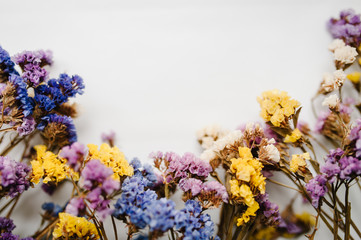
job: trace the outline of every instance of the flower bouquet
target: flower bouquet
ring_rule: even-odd
[[[77,142],[77,134],[73,120],[77,115],[77,106],[69,100],[82,94],[85,89],[83,79],[77,75],[60,74],[57,78],[49,78],[49,69],[53,62],[51,51],[25,51],[12,57],[0,46],[0,104],[1,108],[0,147],[0,239],[160,239],[224,239],[228,240],[294,238],[320,239],[318,229],[323,228],[329,230],[334,239],[361,239],[361,232],[352,210],[358,203],[351,201],[350,194],[361,190],[360,178],[361,173],[361,101],[360,67],[361,19],[353,10],[341,11],[339,18],[331,18],[327,26],[334,39],[328,48],[333,55],[335,71],[324,75],[312,102],[313,111],[318,121],[313,131],[307,123],[299,120],[302,116],[301,103],[289,96],[287,92],[276,90],[265,91],[257,99],[260,105],[260,114],[265,123],[247,123],[234,130],[227,130],[215,125],[205,127],[197,132],[197,140],[204,151],[198,155],[192,153],[156,152],[150,153],[151,164],[135,159],[128,161],[123,153],[115,145],[115,133],[103,134],[101,146]],[[15,227],[12,214],[24,192],[31,191],[38,185],[48,196],[65,189],[70,190],[66,201],[59,205],[52,202],[44,202],[37,219],[39,226],[30,237],[22,238],[14,232]],[[284,206],[279,206],[270,200],[272,188],[284,188],[295,196]],[[310,208],[308,212],[297,212],[296,204],[298,199]],[[14,151],[18,157],[9,157]],[[211,213],[220,217],[211,219]]]

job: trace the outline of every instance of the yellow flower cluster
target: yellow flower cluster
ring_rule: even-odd
[[[361,72],[354,72],[349,74],[348,73],[347,77],[352,83],[356,84],[360,82]]]
[[[299,107],[300,103],[296,100],[292,99],[285,91],[281,91],[274,89],[276,90],[267,91],[263,92],[261,97],[258,97],[257,100],[261,107],[261,116],[266,122],[270,121],[273,125],[278,127],[290,117],[295,113],[295,109]]]
[[[103,143],[100,147],[98,151],[98,146],[93,144],[89,144],[87,145],[89,149],[89,159],[97,159],[101,161],[104,165],[113,169],[114,175],[113,173],[113,178],[116,180],[120,180],[120,176],[132,176],[134,171],[125,158],[124,154],[116,147],[111,147],[107,144]]]
[[[53,232],[53,237],[56,239],[86,239],[88,240],[99,239],[99,236],[95,225],[84,218],[82,217],[76,217],[71,215],[67,213],[59,213],[59,223],[57,223],[57,226]]]
[[[65,165],[65,161],[59,159],[56,154],[50,151],[46,151],[46,146],[42,145],[38,145],[33,148],[36,150],[37,155],[36,159],[31,161],[32,169],[32,178],[29,180],[37,185],[42,177],[44,183],[53,182],[61,182],[66,178],[69,168]]]
[[[296,172],[297,171],[299,167],[303,167],[306,166],[306,160],[310,160],[310,156],[308,152],[302,154],[298,154],[292,155],[292,158],[290,164],[290,169],[292,172]]]
[[[230,189],[233,197],[243,201],[247,207],[247,209],[240,218],[237,219],[237,227],[249,221],[251,216],[256,216],[256,212],[259,208],[259,204],[255,200],[254,196],[259,193],[264,194],[265,192],[265,178],[261,172],[263,166],[257,159],[253,158],[253,156],[250,149],[246,147],[239,147],[239,158],[235,158],[231,159],[232,163],[230,169],[233,174],[235,174],[235,178],[229,181],[230,185]]]
[[[302,137],[302,133],[298,130],[300,129],[297,129],[297,128],[293,130],[291,134],[292,135],[286,135],[285,139],[284,140],[285,143],[293,143],[300,139]]]
[[[266,227],[257,232],[255,235],[251,236],[250,240],[271,240],[275,239],[275,235],[276,237],[278,233],[275,227],[268,226],[270,227]]]

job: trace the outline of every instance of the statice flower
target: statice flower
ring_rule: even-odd
[[[65,146],[77,141],[77,136],[75,127],[72,118],[67,116],[63,116],[56,114],[49,114],[42,118],[40,123],[37,125],[37,129],[42,131],[42,134],[46,141],[50,143],[51,145],[56,144],[60,146]]]
[[[15,226],[12,220],[8,218],[0,217],[0,239],[13,240],[34,240],[34,239],[30,237],[19,239],[21,238],[17,235],[12,234],[12,230],[16,227]]]
[[[43,67],[47,65],[52,65],[52,51],[46,51],[40,50],[38,51],[25,51],[14,56],[13,58],[16,63],[20,65],[23,71],[22,77],[28,84],[36,87],[47,79],[48,73]]]
[[[107,216],[114,212],[108,206],[110,202],[108,198],[113,192],[119,189],[119,181],[112,179],[113,172],[111,168],[107,167],[98,160],[94,159],[87,162],[87,163],[82,171],[79,185],[84,189],[89,191],[84,199],[82,198],[73,198],[70,202],[66,209],[66,212],[71,213],[75,215],[79,215],[79,212],[83,212],[85,207],[84,200],[88,200],[90,208],[95,210],[99,220],[104,221]]]
[[[185,192],[190,191],[193,196],[194,196],[198,195],[201,191],[203,187],[203,183],[201,180],[193,178],[189,178],[185,179],[181,179],[179,183],[179,187]]]
[[[166,172],[167,175],[171,175],[174,179],[179,179],[189,177],[195,177],[206,178],[212,170],[212,168],[209,163],[206,162],[198,158],[194,155],[191,153],[186,153],[181,157],[169,158],[170,162],[168,168]]]
[[[263,219],[263,223],[265,223],[267,225],[277,225],[281,220],[281,216],[279,210],[279,208],[277,204],[273,203],[269,200],[269,196],[268,193],[264,193],[266,194],[260,194],[256,197],[256,201],[259,203],[260,209],[260,210],[263,214],[261,215]]]
[[[60,157],[65,159],[67,160],[67,164],[71,167],[76,171],[78,171],[81,165],[83,160],[86,153],[86,149],[84,145],[78,142],[74,142],[72,145],[63,147],[60,152],[59,155]]]
[[[359,119],[356,121],[356,125],[352,127],[350,132],[348,136],[348,138],[351,142],[351,146],[353,146],[355,153],[356,157],[360,157],[361,155],[361,119]]]
[[[357,158],[350,156],[348,157],[344,157],[340,159],[339,164],[339,175],[340,179],[345,180],[351,180],[356,177],[361,175],[361,161]]]
[[[12,198],[23,192],[28,189],[30,185],[28,177],[28,173],[30,172],[30,168],[26,164],[22,163],[12,160],[8,157],[0,157],[0,174],[1,194],[2,196],[6,195],[12,197]]]
[[[355,13],[356,12],[352,9],[347,9],[349,10],[344,10],[340,12],[339,19],[335,18],[331,18],[328,23],[327,26],[330,32],[334,38],[338,38],[343,40],[346,44],[356,47],[358,47],[361,42],[361,24],[360,15]]]
[[[146,164],[142,165],[140,161],[136,158],[132,160],[130,164],[132,166],[134,170],[134,175],[138,176],[142,176],[148,180],[148,184],[147,187],[150,187],[156,183],[157,179],[157,175],[154,173],[153,168],[150,164]]]
[[[34,107],[34,103],[33,99],[28,96],[27,86],[26,84],[20,76],[13,74],[11,74],[9,78],[9,82],[16,92],[16,98],[19,109],[22,109],[22,114],[23,112],[24,117],[26,117],[30,116],[33,112]]]
[[[20,136],[24,136],[28,135],[34,131],[36,123],[33,117],[25,117],[27,118],[23,118],[23,121],[21,125],[17,128],[17,132],[18,132]]]
[[[60,205],[52,203],[53,202],[47,202],[42,204],[42,209],[45,210],[45,214],[48,215],[52,216],[53,217],[58,217],[59,213],[63,211],[63,207],[60,206]]]
[[[0,82],[6,82],[8,79],[9,75],[13,74],[18,75],[19,75],[17,71],[14,69],[15,65],[13,61],[11,59],[7,51],[5,50],[0,46]]]
[[[321,199],[328,191],[326,184],[327,183],[327,179],[323,174],[319,174],[321,175],[318,175],[314,178],[309,181],[306,185],[306,189],[308,193],[309,193],[312,200],[312,204],[316,209],[319,205],[319,203]]]
[[[178,213],[175,218],[176,229],[183,234],[184,240],[200,239],[208,240],[213,239],[214,229],[214,224],[211,219],[209,215],[202,213],[202,209],[201,204],[197,201],[192,200],[188,200],[185,204],[185,208],[181,210]]]

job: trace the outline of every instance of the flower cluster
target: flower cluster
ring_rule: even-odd
[[[95,211],[97,216],[100,221],[104,221],[106,217],[112,213],[112,210],[108,206],[110,203],[109,196],[119,189],[120,185],[118,181],[112,178],[113,172],[111,168],[107,167],[98,160],[94,159],[87,162],[84,168],[81,173],[80,184],[79,182],[80,187],[86,190],[86,195],[84,196],[81,195],[75,198],[71,199],[65,210],[68,213],[75,215],[81,215],[81,213],[85,211],[85,200],[89,201],[89,206],[92,211]]]
[[[129,176],[133,175],[133,169],[125,158],[124,154],[116,147],[111,147],[107,144],[102,144],[99,149],[97,145],[92,144],[88,144],[89,152],[88,160],[89,159],[97,159],[99,160],[105,165],[113,170],[113,178],[120,181],[120,177],[125,176]]]
[[[330,19],[328,23],[328,28],[330,32],[334,38],[342,39],[345,43],[354,47],[359,47],[359,46],[361,42],[361,22],[360,15],[355,13],[356,12],[352,9],[348,9],[340,12],[339,19],[333,18]]]
[[[287,126],[288,119],[294,114],[296,109],[301,105],[297,100],[292,99],[286,92],[277,90],[270,91],[262,92],[262,96],[257,99],[261,107],[261,117],[267,122],[271,122],[274,126],[278,127],[283,126]]]
[[[82,78],[76,75],[71,77],[66,74],[60,74],[59,79],[48,79],[48,72],[45,67],[52,64],[52,53],[49,51],[25,51],[13,57],[14,63],[7,52],[0,47],[0,70],[1,86],[0,103],[3,115],[2,124],[7,124],[13,127],[8,130],[17,130],[20,136],[24,136],[29,135],[37,129],[41,131],[44,139],[48,145],[61,147],[75,142],[77,138],[73,121],[71,117],[74,117],[76,111],[73,105],[68,104],[69,98],[83,94],[84,85]],[[20,75],[15,69],[15,62],[21,69],[22,73]]]
[[[99,236],[96,228],[94,224],[82,217],[77,217],[70,214],[64,213],[60,213],[59,216],[59,222],[56,226],[53,233],[53,237],[56,239],[85,239],[94,240],[99,239]]]
[[[235,158],[231,160],[232,163],[230,168],[233,176],[231,181],[229,181],[232,195],[234,201],[238,201],[242,202],[247,206],[246,210],[237,220],[237,224],[238,226],[248,222],[251,216],[255,216],[256,212],[259,208],[259,205],[255,198],[256,195],[265,193],[265,180],[266,178],[262,175],[261,171],[263,167],[262,163],[253,157],[250,149],[246,147],[239,147],[239,158]]]
[[[53,182],[54,183],[58,183],[62,181],[66,178],[68,170],[64,160],[59,159],[57,155],[52,152],[47,150],[46,146],[42,145],[38,145],[33,148],[36,150],[36,159],[31,161],[32,171],[31,182],[38,184],[40,181],[40,179],[43,179],[43,183]]]
[[[30,169],[25,163],[20,163],[13,160],[8,157],[0,157],[0,181],[1,187],[0,192],[0,196],[7,196],[14,197],[23,192],[29,188],[30,184],[28,177]]]
[[[15,228],[15,226],[12,220],[8,218],[0,217],[0,239],[13,240],[34,240],[34,239],[30,237],[19,239],[21,238],[17,235],[12,234],[12,232]]]

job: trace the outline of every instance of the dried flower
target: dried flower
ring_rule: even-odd
[[[84,218],[82,217],[76,217],[71,215],[67,213],[60,213],[59,216],[59,222],[54,230],[53,235],[54,238],[57,239],[76,238],[94,240],[99,238],[97,230],[95,225]]]

